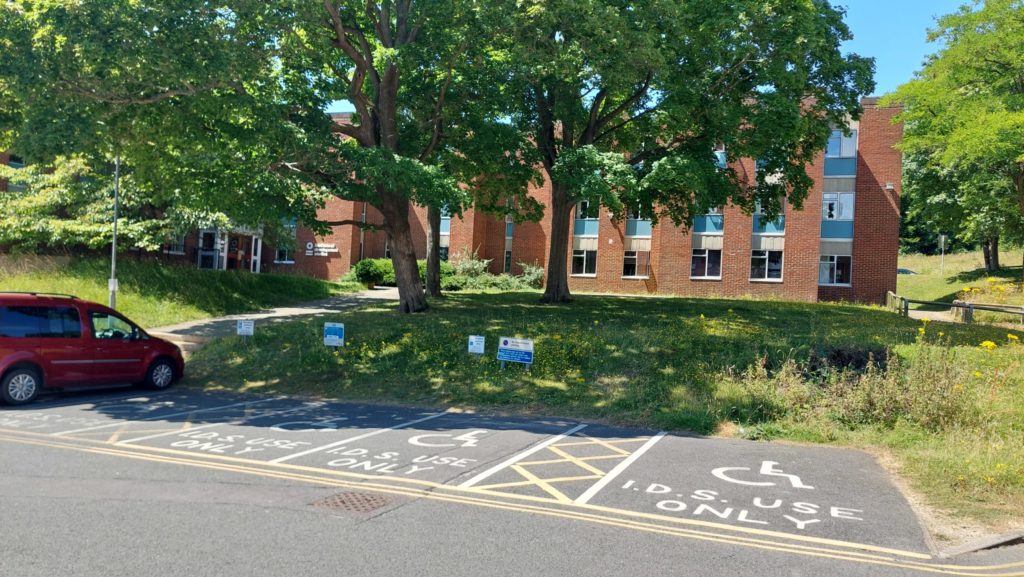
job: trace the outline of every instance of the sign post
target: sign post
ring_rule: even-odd
[[[944,255],[946,247],[948,240],[948,235],[944,234],[939,234],[939,242],[941,251],[940,262],[940,275],[944,276]]]
[[[343,323],[337,323],[325,322],[324,326],[323,341],[325,346],[330,347],[344,347],[345,333],[345,327]]]
[[[244,342],[248,342],[248,338],[254,335],[254,320],[238,320],[236,324],[236,335],[243,337]]]
[[[501,363],[503,369],[506,361],[519,363],[527,365],[527,371],[531,368],[533,361],[533,354],[534,344],[533,340],[527,339],[520,339],[508,337],[500,337],[497,358]]]

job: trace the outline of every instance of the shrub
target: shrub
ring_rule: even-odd
[[[455,274],[462,275],[468,277],[478,277],[486,274],[492,259],[480,259],[477,252],[470,253],[467,249],[463,249],[453,259],[452,265]]]
[[[469,281],[469,277],[454,274],[447,276],[442,276],[441,281],[441,288],[445,291],[459,291],[465,289]]]
[[[520,277],[526,285],[532,288],[541,288],[545,271],[543,267],[539,266],[535,263],[532,264],[520,262],[519,264],[523,271]]]
[[[389,259],[364,259],[356,263],[352,268],[356,280],[368,286],[386,284],[389,276],[392,283],[394,283],[394,272],[392,264]]]

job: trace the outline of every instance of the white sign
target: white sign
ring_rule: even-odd
[[[334,347],[344,347],[345,331],[344,323],[328,323],[330,322],[324,324],[324,329],[323,340],[325,346]]]
[[[254,332],[254,320],[238,320],[237,323],[236,332],[238,336],[253,336]]]
[[[339,252],[337,248],[336,244],[330,244],[322,243],[314,245],[312,242],[308,242],[306,246],[306,256],[328,256],[331,254]]]
[[[529,364],[533,364],[533,357],[534,345],[533,340],[507,337],[500,337],[497,360]]]
[[[468,345],[468,352],[476,354],[484,354],[485,350],[485,337],[483,336],[473,335],[469,336]]]

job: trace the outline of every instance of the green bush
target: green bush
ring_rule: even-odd
[[[528,263],[520,262],[519,264],[522,269],[522,274],[520,277],[529,287],[536,288],[541,288],[543,281],[545,271],[543,267],[539,266],[535,263]]]
[[[391,261],[388,259],[363,259],[355,264],[352,268],[356,280],[368,286],[375,285],[385,285],[389,275],[393,285],[394,281],[394,273]]]
[[[477,252],[470,253],[468,249],[464,249],[453,258],[453,263],[454,273],[468,277],[477,277],[488,274],[488,268],[492,260],[490,259],[480,259]]]

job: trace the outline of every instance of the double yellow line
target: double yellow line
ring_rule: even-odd
[[[467,489],[416,479],[357,474],[286,464],[274,464],[228,456],[197,454],[177,450],[138,446],[116,446],[93,440],[56,440],[48,435],[23,431],[2,431],[0,441],[167,464],[179,465],[300,482],[321,486],[373,491],[393,495],[567,519],[651,533],[777,552],[906,569],[935,574],[977,577],[1024,577],[1024,562],[988,566],[941,564],[933,563],[930,555],[849,542],[776,532],[590,505],[561,504],[553,500],[523,495],[514,495],[476,488]]]

